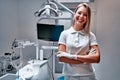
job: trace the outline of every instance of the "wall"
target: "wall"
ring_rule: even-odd
[[[119,32],[120,28],[120,7],[119,9],[120,5],[120,0],[111,0],[113,1],[105,0],[98,0],[97,11],[97,26],[96,30],[97,34],[97,38],[100,45],[101,53],[101,61],[99,65],[97,65],[97,70],[96,72],[99,79],[100,80],[120,80],[120,75],[119,77],[120,71],[120,62],[119,64],[120,56],[120,30]]]
[[[11,44],[14,39],[17,38],[18,34],[18,1],[16,0],[0,0],[0,55],[4,55],[2,54],[6,52],[11,52]]]
[[[38,18],[34,16],[34,12],[40,9],[42,6],[41,6],[46,0],[43,1],[39,0],[18,0],[19,6],[19,37],[25,39],[25,38],[30,39],[34,41],[36,38],[36,32],[35,34],[36,30],[36,25]]]

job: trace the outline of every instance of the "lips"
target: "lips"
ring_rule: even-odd
[[[76,20],[80,23],[84,23],[84,20],[82,19]]]
[[[80,22],[84,22],[84,20],[80,19],[81,20],[77,20]]]

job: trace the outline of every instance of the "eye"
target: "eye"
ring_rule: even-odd
[[[81,11],[80,11],[78,12],[77,13],[77,14],[82,15],[86,17],[87,17],[87,13],[85,13]]]
[[[81,13],[83,12],[78,12],[79,15],[83,14]]]
[[[87,17],[87,14],[83,14],[83,15]]]

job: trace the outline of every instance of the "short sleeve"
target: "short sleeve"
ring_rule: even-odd
[[[98,45],[96,37],[94,33],[90,32],[90,45]]]
[[[64,44],[65,46],[66,42],[66,32],[64,31],[62,32],[61,33],[59,39],[58,44]]]

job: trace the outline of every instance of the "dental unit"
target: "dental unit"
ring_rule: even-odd
[[[16,74],[12,75],[11,74],[7,74],[4,76],[0,78],[0,80],[8,80],[9,77],[11,77],[11,79],[14,78],[14,80],[16,79],[18,74],[19,74],[20,80],[51,80],[49,79],[54,80],[54,72],[56,71],[52,70],[51,72],[53,73],[50,75],[49,74],[50,70],[48,66],[49,66],[48,64],[48,60],[44,60],[43,57],[43,50],[49,49],[50,50],[56,50],[59,48],[55,46],[41,46],[41,49],[40,47],[38,38],[35,44],[34,42],[32,43],[28,41],[20,41],[15,39],[12,45],[12,48],[19,48],[21,49],[27,47],[25,46],[30,46],[34,45],[36,48],[36,59],[35,59],[28,61],[28,63],[23,67],[16,72]],[[45,19],[49,19],[47,20],[51,19],[55,20],[55,24],[58,24],[58,20],[72,20],[72,18],[73,12],[65,6],[59,2],[55,0],[50,1],[48,0],[47,4],[46,2],[43,8],[41,9],[40,9],[34,13],[35,17],[39,17],[39,19],[37,23],[38,24],[41,20]],[[62,10],[61,12],[58,8],[58,6],[60,6],[65,9],[65,10],[71,14],[71,17],[68,17],[66,18],[58,16],[61,14],[62,16]],[[53,57],[53,62],[55,58],[56,57]],[[54,65],[53,68],[54,70]]]

